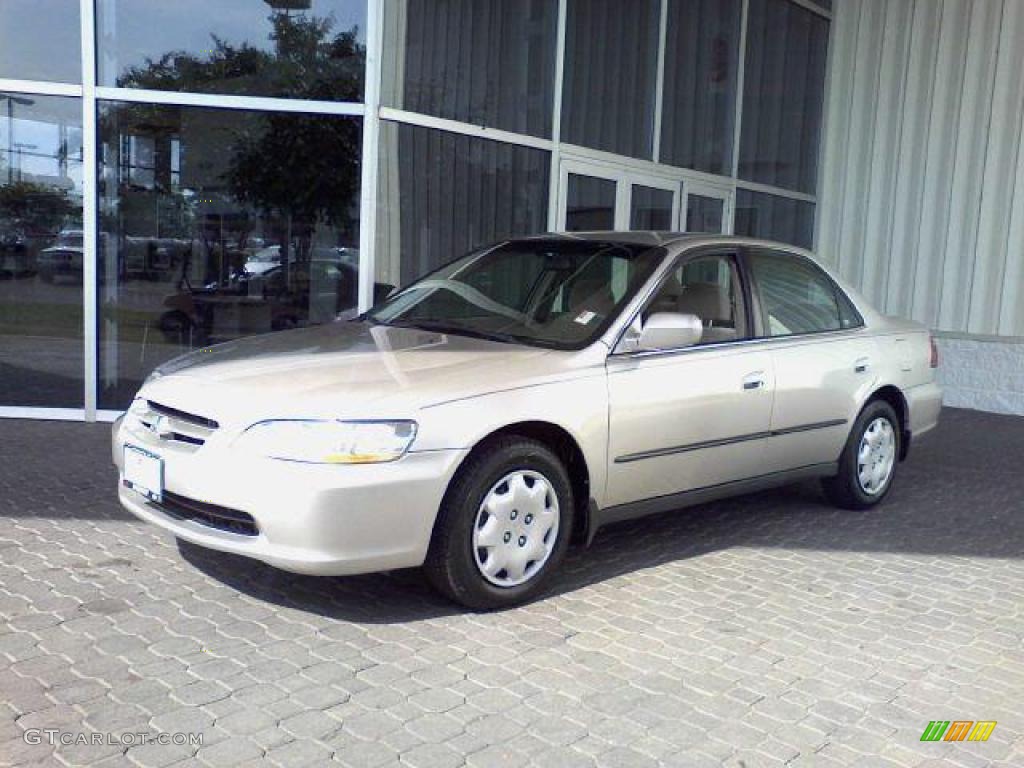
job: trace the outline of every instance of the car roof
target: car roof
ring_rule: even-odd
[[[808,250],[786,243],[744,236],[713,233],[702,233],[667,231],[596,231],[549,233],[521,238],[525,240],[545,239],[586,240],[655,246],[710,244],[771,248],[814,257]]]

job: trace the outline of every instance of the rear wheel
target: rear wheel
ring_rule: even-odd
[[[831,501],[838,506],[849,509],[867,509],[880,503],[890,491],[896,471],[900,449],[901,431],[898,417],[890,404],[880,399],[867,404],[858,417],[854,424],[840,460],[838,474],[823,481],[824,490]]]
[[[497,438],[479,449],[458,472],[443,500],[424,570],[433,585],[451,599],[473,609],[495,609],[519,604],[536,594],[564,556],[572,526],[573,497],[569,478],[559,458],[545,444],[529,439],[512,436]]]

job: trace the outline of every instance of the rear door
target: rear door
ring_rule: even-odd
[[[744,257],[752,280],[761,336],[765,337],[775,375],[775,394],[771,422],[771,438],[768,456],[772,469],[778,471],[837,461],[859,406],[875,379],[872,356],[876,347],[863,326],[862,319],[834,281],[821,268],[805,257],[783,251],[751,250]]]

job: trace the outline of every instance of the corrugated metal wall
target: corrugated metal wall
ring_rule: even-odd
[[[1024,153],[1020,142],[1024,115],[1024,0],[841,0],[835,4],[821,181],[817,249],[872,301],[887,312],[909,316],[941,331],[1024,337]]]

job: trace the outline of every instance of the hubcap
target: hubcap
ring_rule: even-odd
[[[858,452],[858,462],[857,466],[858,482],[864,493],[873,496],[882,492],[888,484],[894,468],[896,456],[896,443],[895,432],[890,421],[884,417],[878,417],[871,422],[863,433]]]
[[[496,586],[511,587],[525,583],[541,570],[553,551],[557,537],[560,517],[557,495],[548,480],[538,472],[527,470],[516,470],[506,475],[493,486],[484,498],[474,524],[472,543],[476,565],[485,579]]]

